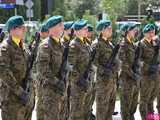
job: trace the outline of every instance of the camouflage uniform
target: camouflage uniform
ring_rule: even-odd
[[[156,73],[149,75],[150,74],[149,71],[149,67],[153,58],[154,53],[155,51],[154,52],[154,47],[152,42],[150,43],[144,38],[143,40],[142,38],[140,45],[139,45],[142,52],[141,53],[141,58],[140,58],[143,64],[142,69],[142,77],[140,91],[140,111],[142,119],[143,120],[145,120],[145,116],[150,113],[153,113],[154,112],[153,107],[153,102],[157,94],[158,80],[158,73]]]
[[[157,90],[157,107],[156,105],[159,115],[160,113],[160,77],[159,75],[158,82],[159,86]],[[159,73],[160,75],[160,70]]]
[[[58,43],[53,39],[49,37],[45,40],[45,41],[41,43],[38,50],[36,62],[37,74],[37,80],[38,80],[40,84],[39,88],[41,92],[40,95],[41,93],[40,97],[38,94],[40,104],[41,102],[41,106],[36,106],[39,107],[40,107],[41,111],[38,116],[39,116],[39,119],[37,120],[59,120],[60,112],[60,108],[63,97],[62,92],[64,91],[60,91],[58,87],[58,82],[60,81],[57,76],[61,65],[62,59],[63,49],[60,43]]]
[[[159,85],[159,86],[157,90],[157,107],[156,105],[159,115],[160,113],[160,65],[159,68],[159,73],[158,78],[159,76],[158,81],[157,85],[158,83]],[[160,56],[159,54],[159,58],[160,60]]]
[[[69,78],[71,82],[71,88],[70,105],[70,115],[69,120],[85,120],[84,115],[86,111],[84,111],[84,106],[85,106],[84,102],[86,91],[84,91],[80,86],[79,87],[77,83],[78,81],[80,76],[82,76],[88,64],[89,58],[89,51],[86,44],[82,42],[83,41],[78,38],[75,38],[75,39],[71,41],[70,46],[70,50],[68,58],[69,64],[73,67],[70,75]]]
[[[42,93],[40,86],[40,82],[41,81],[37,80],[37,75],[36,66],[37,62],[35,61],[33,65],[32,74],[34,82],[34,86],[35,90],[34,88],[35,92],[35,100],[37,100],[36,107],[37,116],[37,120],[43,120],[43,117],[41,115],[43,114],[42,99],[40,99],[42,96],[41,92]],[[44,40],[46,39],[41,39],[41,44]]]
[[[0,82],[0,99],[2,103],[2,119],[5,120],[31,120],[31,116],[32,112],[31,110],[33,106],[29,106],[29,104],[24,105],[22,102],[22,99],[20,99],[20,96],[25,92],[21,85],[23,84],[23,79],[25,78],[27,65],[27,58],[28,56],[26,51],[19,47],[14,43],[10,37],[9,38],[3,41],[0,47],[0,73],[1,71],[0,77],[1,81]]]
[[[104,39],[99,39],[96,49],[97,49],[97,52],[95,61],[98,69],[97,68],[97,73],[96,90],[96,107],[97,105],[96,112],[96,119],[99,120],[112,120],[112,114],[114,111],[116,96],[116,81],[115,77],[118,69],[117,62],[118,59],[116,57],[115,64],[112,69],[105,69],[104,67],[107,61],[110,57],[112,53],[114,47],[110,41],[109,40],[105,41]]]
[[[123,38],[125,39],[121,41],[120,45],[121,45],[119,53],[119,57],[122,63],[121,70],[120,79],[122,80],[121,91],[121,115],[123,120],[134,120],[134,114],[136,111],[138,102],[139,88],[138,84],[138,80],[135,80],[133,74],[132,66],[134,62],[135,56],[136,47],[134,43],[130,43],[127,39]]]
[[[92,116],[93,117],[94,117],[92,113],[92,107],[95,99],[95,95],[96,91],[95,86],[96,77],[95,74],[96,76],[97,67],[93,64],[92,64],[90,73],[89,82],[89,86],[88,90],[85,95],[84,104],[85,104],[85,108],[84,108],[86,112],[85,113],[85,120],[90,120]],[[92,53],[93,51],[93,49],[95,49],[96,44],[92,44],[91,42],[93,41],[90,40],[86,40],[88,44],[88,46],[90,49],[90,55],[94,53]]]
[[[70,94],[70,80],[68,79],[66,79],[65,82],[66,87],[64,95],[64,99],[63,99],[61,107],[61,112],[60,110],[61,113],[61,117],[60,115],[61,119],[62,120],[67,120],[69,118],[69,114],[70,100],[69,102]],[[62,46],[65,48],[63,49],[69,52],[69,45],[70,41],[69,43],[69,37],[65,37],[65,35],[61,40]],[[65,75],[66,73],[66,78],[68,78],[70,70],[70,68],[68,62],[68,55],[66,59],[67,63],[66,69],[65,73],[66,71]]]

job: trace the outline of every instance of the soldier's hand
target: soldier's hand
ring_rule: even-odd
[[[26,105],[28,103],[29,99],[28,93],[25,92],[24,91],[20,97],[20,99],[23,105]]]

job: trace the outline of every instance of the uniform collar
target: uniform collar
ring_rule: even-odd
[[[19,47],[20,47],[20,42],[22,45],[21,47],[23,48],[23,41],[17,37],[16,36],[12,36],[11,38],[14,43]]]
[[[55,43],[59,44],[60,43],[60,39],[55,37],[52,37],[52,39]]]
[[[82,37],[77,37],[80,41],[81,43],[85,44],[86,42],[84,38]]]
[[[64,35],[64,41],[69,41],[69,36],[68,35]]]
[[[133,40],[131,40],[128,36],[127,39],[126,39],[128,43],[133,44]]]
[[[144,42],[145,40],[148,44],[152,44],[152,40],[150,40],[146,38],[144,38]]]

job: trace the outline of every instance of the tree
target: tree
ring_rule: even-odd
[[[108,14],[110,19],[114,21],[116,20],[118,16],[122,16],[126,14],[127,12],[128,1],[129,2],[128,0],[102,0],[102,4],[101,2],[104,11],[108,13],[106,14]]]
[[[44,20],[45,19],[45,15],[48,14],[48,0],[41,0],[41,20]]]

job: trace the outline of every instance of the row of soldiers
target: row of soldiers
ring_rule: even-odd
[[[140,106],[140,112],[142,120],[144,120],[148,114],[154,114],[153,103],[157,96],[157,107],[160,114],[160,108],[159,77],[159,51],[160,43],[158,35],[155,32],[155,25],[151,24],[146,25],[143,30],[144,37],[136,43],[133,42],[137,32],[137,24],[124,24],[121,28],[122,36],[114,46],[112,43],[112,24],[110,20],[101,20],[97,23],[96,30],[99,36],[94,39],[93,35],[94,33],[93,26],[89,24],[87,20],[82,19],[75,22],[63,22],[63,16],[54,16],[48,19],[41,27],[40,32],[36,33],[36,38],[32,45],[28,47],[24,44],[24,40],[26,29],[24,25],[24,21],[22,16],[13,16],[5,23],[9,34],[8,38],[4,39],[0,45],[0,98],[2,113],[2,120],[31,120],[32,112],[35,106],[35,95],[37,98],[37,104],[36,108],[37,116],[37,120],[108,120],[112,120],[112,115],[114,111],[117,89],[117,83],[120,83],[121,115],[123,120],[134,120],[134,114],[136,111],[138,102]],[[96,102],[96,119],[92,112],[92,106],[95,100]],[[137,99],[140,95],[140,100]]]

